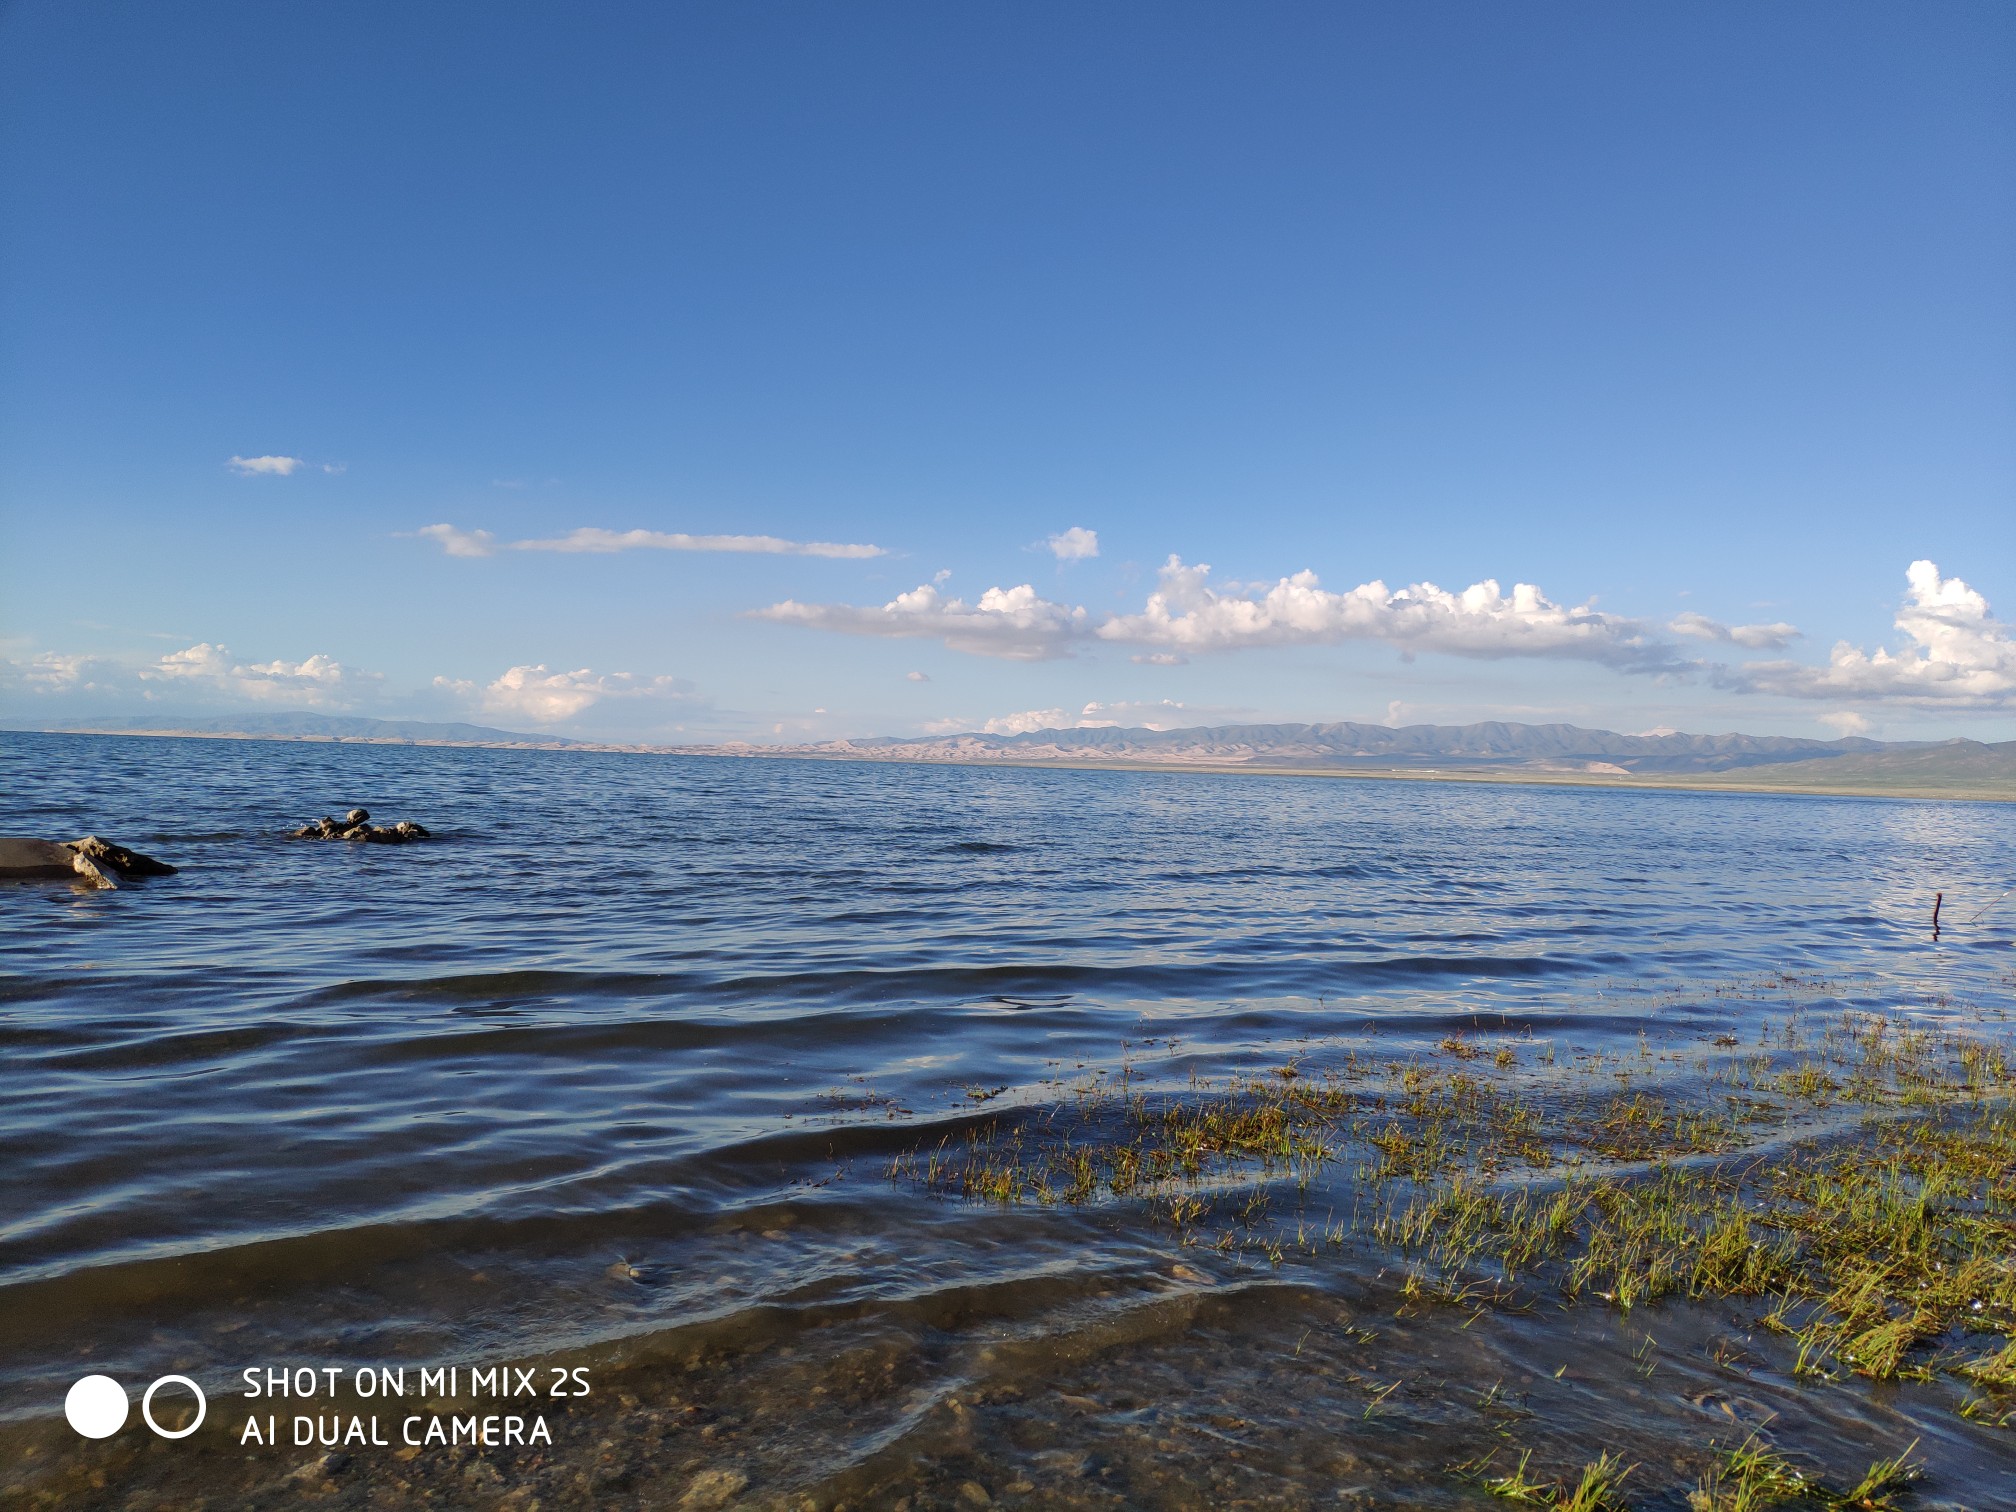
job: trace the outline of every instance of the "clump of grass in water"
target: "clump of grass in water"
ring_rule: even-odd
[[[1896,1512],[1899,1496],[1922,1471],[1909,1457],[1911,1451],[1873,1463],[1856,1484],[1845,1489],[1803,1469],[1753,1432],[1739,1446],[1727,1451],[1686,1499],[1690,1512],[1761,1512],[1784,1507]],[[1488,1493],[1511,1502],[1569,1512],[1624,1512],[1623,1486],[1636,1469],[1608,1451],[1570,1477],[1548,1480],[1532,1474],[1533,1449],[1527,1448],[1509,1473],[1489,1475],[1491,1456],[1457,1467],[1457,1473],[1480,1484]]]
[[[1714,1468],[1688,1499],[1691,1512],[1763,1512],[1777,1507],[1806,1506],[1891,1512],[1900,1505],[1896,1498],[1920,1473],[1920,1467],[1910,1460],[1910,1447],[1895,1457],[1874,1462],[1855,1485],[1844,1490],[1800,1469],[1787,1457],[1765,1443],[1754,1432]]]
[[[1866,1108],[1855,1134],[1790,1147],[1772,1165],[1660,1160],[1647,1172],[1571,1175],[1550,1202],[1532,1191],[1497,1191],[1460,1172],[1394,1193],[1373,1226],[1376,1236],[1447,1268],[1527,1278],[1552,1267],[1569,1298],[1592,1296],[1626,1309],[1665,1297],[1776,1296],[1766,1322],[1798,1338],[1802,1367],[1818,1375],[1834,1361],[1859,1374],[1882,1379],[1929,1372],[1924,1345],[1985,1328],[2016,1333],[2016,1121],[2010,1115],[2008,1061],[1967,1042],[1873,1021],[1849,1020],[1797,1068],[1752,1068],[1752,1078],[1787,1098],[1830,1104],[1844,1089]],[[1733,1151],[1739,1128],[1717,1132],[1701,1117],[1646,1109],[1635,1099],[1594,1119],[1599,1154],[1615,1127],[1665,1129],[1670,1142],[1694,1151]],[[1996,1355],[1974,1362],[1985,1384],[2005,1385]]]
[[[1844,1370],[1881,1380],[1956,1373],[1984,1392],[1969,1416],[2006,1421],[2016,1385],[2016,1075],[2004,1047],[1879,1017],[1848,1015],[1814,1029],[1796,1018],[1762,1036],[1760,1049],[1706,1060],[1691,1087],[1597,1093],[1594,1079],[1623,1076],[1606,1057],[1585,1057],[1540,1083],[1465,1039],[1443,1049],[1457,1063],[1349,1061],[1320,1076],[1301,1064],[1165,1100],[1092,1089],[1046,1139],[995,1124],[893,1164],[890,1174],[979,1200],[1077,1203],[1144,1197],[1192,1243],[1215,1207],[1195,1190],[1205,1178],[1244,1173],[1258,1180],[1242,1216],[1249,1238],[1225,1232],[1218,1248],[1252,1247],[1278,1262],[1282,1239],[1251,1233],[1267,1223],[1266,1186],[1289,1176],[1305,1188],[1322,1166],[1355,1157],[1365,1196],[1348,1226],[1323,1226],[1320,1242],[1372,1241],[1410,1257],[1408,1301],[1511,1306],[1533,1285],[1628,1310],[1668,1297],[1772,1299],[1764,1323],[1795,1340],[1798,1372],[1820,1380]],[[1852,1125],[1785,1143],[1767,1159],[1745,1158],[1761,1130],[1790,1140],[1798,1118],[1827,1114]],[[1998,1347],[1955,1354],[1937,1347],[1984,1333],[2004,1335]],[[1524,1171],[1542,1178],[1507,1186],[1505,1174]]]
[[[1806,1500],[1819,1491],[1818,1483],[1776,1450],[1761,1442],[1754,1432],[1705,1477],[1700,1487],[1689,1496],[1691,1512],[1762,1512],[1769,1508]]]
[[[1065,1138],[1040,1145],[1027,1141],[1022,1130],[990,1124],[969,1130],[962,1149],[948,1138],[930,1152],[914,1151],[891,1164],[891,1177],[919,1180],[931,1187],[985,1200],[1082,1203],[1103,1197],[1126,1197],[1196,1179],[1227,1163],[1254,1163],[1272,1175],[1291,1168],[1310,1174],[1333,1154],[1301,1114],[1327,1106],[1328,1090],[1294,1088],[1291,1076],[1274,1082],[1258,1079],[1236,1083],[1223,1095],[1156,1109],[1137,1096],[1126,1100],[1124,1118],[1133,1131],[1129,1139]]]
[[[1608,1451],[1586,1466],[1572,1485],[1565,1481],[1536,1481],[1527,1475],[1532,1451],[1526,1450],[1510,1474],[1483,1479],[1483,1485],[1491,1494],[1516,1502],[1559,1509],[1563,1512],[1625,1512],[1618,1493],[1636,1466],[1625,1466]]]

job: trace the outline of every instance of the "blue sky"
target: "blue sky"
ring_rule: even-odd
[[[0,17],[0,710],[15,725],[115,714],[305,708],[652,740],[789,739],[1063,722],[1560,719],[1607,727],[2016,737],[2016,470],[2016,10],[2002,4],[818,5],[150,6],[21,0]]]

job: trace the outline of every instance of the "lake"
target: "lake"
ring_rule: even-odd
[[[333,1498],[378,1494],[480,1506],[536,1483],[548,1505],[987,1505],[1336,1505],[1405,1488],[1407,1505],[1485,1505],[1451,1467],[1489,1437],[1442,1389],[1589,1377],[1580,1396],[1527,1410],[1565,1438],[1599,1445],[1621,1412],[1724,1430],[1780,1388],[1769,1373],[1705,1409],[1636,1372],[1641,1334],[1678,1360],[1723,1337],[1706,1313],[1595,1313],[1569,1327],[1540,1313],[1397,1312],[1392,1267],[1353,1244],[1269,1253],[1185,1242],[1140,1202],[977,1201],[915,1178],[917,1154],[1044,1126],[1103,1097],[1180,1101],[1199,1085],[1357,1056],[1399,1063],[1451,1042],[1638,1058],[1756,1038],[1786,1014],[1895,1013],[1935,1026],[2001,1024],[2016,1001],[2011,900],[1970,917],[2016,880],[2016,806],[1157,772],[1082,771],[243,741],[0,734],[0,829],[53,839],[98,832],[181,868],[111,893],[32,883],[0,888],[0,1398],[19,1491],[120,1505],[258,1504],[323,1447],[241,1453],[245,1367],[419,1367],[510,1360],[589,1369],[595,1396],[547,1406],[555,1445],[539,1459],[349,1450],[310,1475]],[[2012,1484],[2008,1433],[1851,1383],[1802,1409],[1817,1445],[1938,1443],[1958,1484]],[[88,1368],[131,1383],[187,1373],[210,1394],[209,1420],[189,1444],[134,1438],[93,1472],[59,1417],[64,1390]],[[426,824],[435,838],[402,848],[290,839],[287,830],[353,806]],[[1294,1224],[1349,1219],[1350,1171],[1302,1183]]]

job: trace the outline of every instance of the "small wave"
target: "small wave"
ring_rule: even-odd
[[[1113,1002],[1142,998],[1217,999],[1287,996],[1333,996],[1356,988],[1393,983],[1428,983],[1469,978],[1541,978],[1622,969],[1631,957],[1608,951],[1580,958],[1548,954],[1407,955],[1317,959],[1303,957],[1186,963],[923,965],[734,976],[702,971],[622,972],[531,970],[413,979],[362,979],[324,987],[295,1000],[302,1004],[356,1000],[500,1004],[529,998],[556,1002],[586,999],[703,999],[711,1005],[821,1001],[860,1004],[927,1001],[983,1001],[1028,1004],[1091,997]]]
[[[269,1022],[260,1025],[228,1029],[219,1028],[148,1035],[117,1044],[90,1043],[78,1048],[57,1049],[36,1057],[42,1065],[73,1072],[89,1070],[133,1070],[201,1062],[225,1062],[287,1040],[326,1035],[328,1031],[284,1022]],[[5,1038],[11,1041],[16,1037],[10,1032]]]

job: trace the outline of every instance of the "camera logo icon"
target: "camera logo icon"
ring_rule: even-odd
[[[155,1379],[141,1398],[141,1417],[155,1434],[165,1439],[182,1439],[192,1434],[201,1426],[207,1414],[207,1398],[199,1385],[186,1375],[172,1374]],[[64,1409],[69,1424],[81,1436],[92,1439],[106,1439],[117,1433],[126,1423],[132,1405],[124,1387],[111,1376],[96,1374],[78,1379],[66,1395]],[[181,1386],[194,1395],[196,1406],[195,1416],[187,1425],[176,1429],[163,1428],[151,1411],[157,1391],[168,1386]]]

